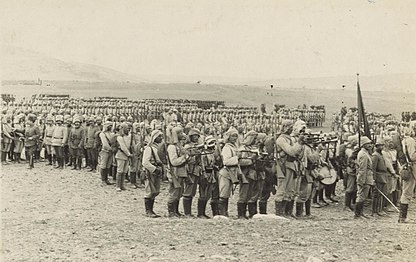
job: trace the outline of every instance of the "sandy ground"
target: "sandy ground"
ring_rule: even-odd
[[[416,253],[415,242],[416,224],[397,224],[397,214],[391,212],[389,217],[354,220],[352,212],[343,210],[342,204],[332,204],[327,207],[312,210],[313,219],[287,220],[276,219],[274,215],[243,221],[235,219],[236,214],[235,197],[231,200],[230,207],[231,219],[170,219],[166,217],[167,184],[163,184],[162,192],[155,204],[155,211],[163,217],[156,219],[151,219],[144,216],[143,189],[130,189],[120,193],[116,192],[114,186],[101,187],[98,173],[88,173],[84,171],[58,170],[45,166],[45,163],[36,163],[36,168],[28,171],[25,164],[3,166],[1,172],[1,203],[2,257],[4,261],[415,261]],[[416,213],[413,205],[408,216],[414,218]],[[273,211],[272,198],[269,202],[269,211]],[[192,211],[196,213],[196,202]]]

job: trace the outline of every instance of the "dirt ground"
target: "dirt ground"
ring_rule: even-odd
[[[2,166],[1,175],[1,203],[2,257],[4,261],[415,261],[416,251],[415,236],[416,224],[397,224],[397,213],[390,213],[389,217],[354,220],[352,211],[343,210],[341,202],[327,207],[312,210],[313,219],[285,220],[277,219],[274,215],[243,221],[235,219],[236,213],[235,197],[231,200],[230,207],[231,219],[170,219],[166,217],[167,183],[163,184],[162,191],[155,204],[155,212],[163,216],[153,220],[144,216],[143,189],[131,189],[120,193],[116,192],[114,186],[101,187],[98,173],[88,173],[84,171],[57,170],[47,166],[42,162],[36,164],[35,169],[27,170],[25,164],[13,164]],[[416,217],[415,207],[411,206],[409,217]],[[273,197],[269,202],[269,211],[273,212]],[[196,202],[192,210],[196,213]]]

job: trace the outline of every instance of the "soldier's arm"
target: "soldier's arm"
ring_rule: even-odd
[[[118,142],[120,146],[120,150],[125,154],[126,154],[127,157],[130,157],[131,155],[130,151],[129,151],[124,142],[124,140],[122,136],[118,136],[117,139]]]
[[[174,145],[169,145],[167,149],[167,151],[170,161],[173,167],[174,166],[179,166],[185,163],[186,161],[186,157],[185,155],[181,156],[178,156],[176,148]]]
[[[151,150],[152,150],[150,146],[147,146],[144,151],[143,154],[142,163],[143,167],[145,167],[150,173],[154,173],[155,169],[156,171],[156,166],[153,165],[150,161],[152,157],[152,154]]]
[[[373,173],[376,173],[379,159],[377,155],[375,154],[373,154],[371,158],[372,158],[372,169]]]
[[[233,156],[231,148],[225,146],[222,150],[221,155],[222,153],[223,161],[224,165],[227,166],[234,166],[238,165],[239,159],[238,161],[238,156]]]
[[[281,148],[286,154],[290,156],[295,157],[301,153],[302,148],[300,144],[296,143],[292,146],[288,143],[283,138],[279,137],[276,142],[277,146]]]
[[[368,164],[368,160],[366,156],[362,156],[361,153],[357,158],[357,174],[362,175],[366,175],[367,167]]]
[[[111,150],[111,147],[109,143],[108,144],[108,140],[103,132],[102,131],[99,135],[100,138],[103,146],[103,149],[107,150]]]

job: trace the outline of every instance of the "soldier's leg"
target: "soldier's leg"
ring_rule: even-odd
[[[231,180],[220,175],[219,176],[218,184],[219,188],[219,197],[218,208],[220,215],[224,216],[228,216],[228,205],[229,197],[231,196],[232,186],[233,186]]]
[[[355,217],[357,217],[364,216],[363,211],[364,206],[364,202],[367,198],[369,193],[370,187],[369,185],[357,185],[357,197],[355,209]]]
[[[308,199],[310,195],[310,190],[308,186],[308,181],[305,179],[307,178],[303,176],[299,178],[299,182],[298,194],[296,200],[296,209],[295,213],[296,217],[301,217],[303,213],[303,206],[304,204]]]
[[[405,221],[406,223],[408,206],[413,197],[416,181],[415,179],[416,175],[416,165],[412,165],[413,171],[413,176],[409,176],[411,177],[406,181],[403,180],[402,193],[400,199],[400,210],[399,223],[404,223]]]
[[[212,192],[211,203],[210,203],[213,216],[219,215],[219,209],[218,205],[219,201],[219,194],[218,177],[216,181],[213,185],[212,183]]]
[[[205,213],[206,205],[209,198],[208,197],[208,189],[209,191],[208,180],[205,178],[203,178],[199,180],[199,196],[197,206],[197,217],[200,218],[209,218]]]
[[[252,218],[256,213],[257,215],[257,202],[260,197],[263,187],[264,180],[262,179],[257,179],[259,180],[254,180],[252,184],[253,184],[251,190],[250,189],[250,194],[248,202],[248,206],[249,218]]]
[[[277,190],[276,189],[275,204],[275,214],[279,216],[283,216],[285,212],[286,206],[289,200],[285,199],[286,189],[287,180],[286,177],[278,177]]]
[[[124,186],[124,175],[126,163],[128,164],[128,161],[119,159],[116,159],[117,163],[117,167],[116,182],[116,189],[119,193],[120,192],[123,190]]]
[[[287,216],[293,216],[293,212],[295,197],[295,193],[297,178],[295,178],[295,174],[293,170],[287,169],[286,172],[286,179],[287,177],[285,192],[285,200],[286,198],[288,202],[286,206],[285,212]]]
[[[169,184],[169,195],[167,203],[168,207],[168,213],[169,217],[176,217],[180,216],[176,213],[176,202],[179,201],[180,197],[181,197],[182,189],[181,187],[177,188],[173,185],[175,184],[171,182]]]
[[[239,188],[239,197],[237,201],[237,210],[238,218],[242,219],[246,219],[248,218],[246,215],[247,209],[247,205],[249,194],[250,187],[250,179],[246,179],[249,180],[249,182],[247,183],[242,183],[241,179],[240,181]]]

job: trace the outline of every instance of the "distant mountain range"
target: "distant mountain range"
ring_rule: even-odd
[[[124,82],[126,81],[138,83],[142,82],[153,83],[195,83],[199,81],[204,84],[242,85],[269,88],[272,84],[274,89],[290,89],[295,88],[318,89],[342,89],[343,84],[348,89],[355,89],[356,85],[356,75],[347,76],[308,78],[290,78],[257,80],[241,78],[218,76],[174,76],[158,75],[156,71],[153,76],[139,76],[125,73],[112,69],[100,66],[80,63],[68,62],[46,56],[40,53],[8,45],[2,47],[2,80],[36,80],[39,78],[43,80],[71,81],[73,80],[95,82]],[[414,74],[402,74],[371,76],[360,75],[360,82],[363,90],[369,91],[410,92],[414,93],[416,89],[416,73]]]

